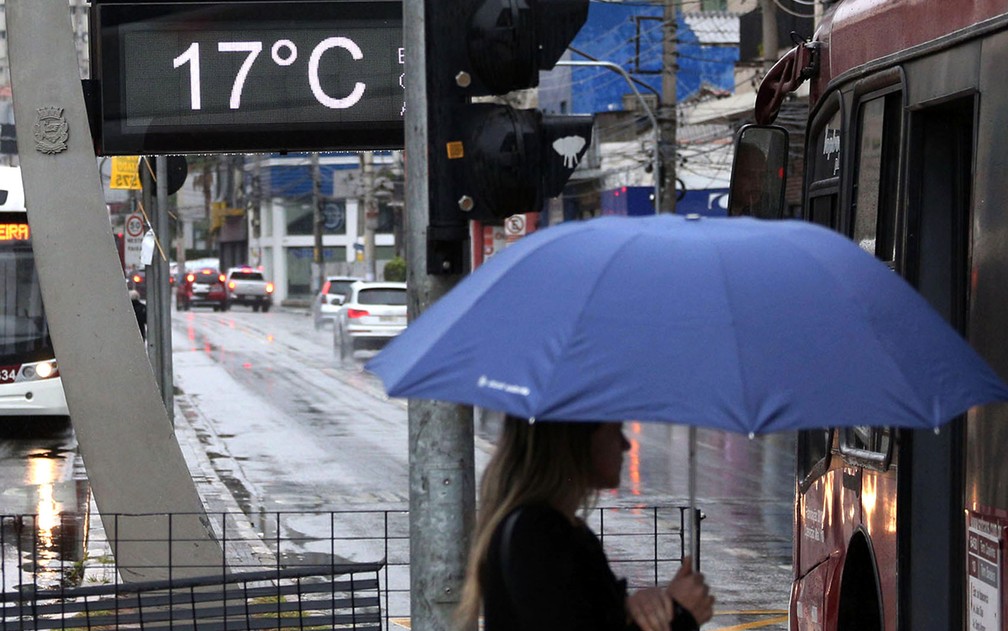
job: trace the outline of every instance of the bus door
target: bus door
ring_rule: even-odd
[[[952,326],[964,333],[967,312],[973,148],[976,101],[973,94],[909,111],[909,143],[907,177],[907,212],[905,246],[905,276]],[[964,532],[964,488],[963,484],[964,422],[962,416],[945,425],[938,434],[924,430],[903,432],[902,441],[899,512],[901,629],[960,629],[963,620]],[[949,603],[946,608],[935,603]]]

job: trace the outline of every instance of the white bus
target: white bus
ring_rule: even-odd
[[[28,226],[20,168],[0,165],[0,417],[65,416],[69,414],[44,311]]]

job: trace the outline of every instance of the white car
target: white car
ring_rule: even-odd
[[[406,284],[401,282],[381,282],[359,281],[351,284],[346,293],[343,303],[337,312],[334,324],[334,348],[342,361],[351,358],[355,350],[366,348],[379,348],[403,331],[407,324],[407,297]]]
[[[346,276],[327,276],[320,291],[315,297],[312,303],[312,313],[315,329],[320,329],[324,324],[334,321],[342,303],[351,284],[364,279],[358,277]]]

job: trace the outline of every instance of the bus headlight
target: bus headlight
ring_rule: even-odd
[[[36,363],[23,365],[20,374],[20,380],[27,381],[31,381],[51,378],[58,374],[58,369],[55,361],[50,360]]]

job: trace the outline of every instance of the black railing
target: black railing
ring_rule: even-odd
[[[409,617],[409,518],[406,510],[350,510],[314,512],[207,513],[211,529],[224,552],[224,567],[206,569],[207,576],[266,571],[278,572],[298,568],[385,561],[379,572],[384,628],[390,630],[395,621]],[[0,570],[5,598],[27,591],[42,593],[96,585],[121,583],[120,568],[112,552],[123,544],[136,544],[138,540],[108,541],[102,521],[90,515],[63,515],[51,520],[34,515],[9,515],[0,517]],[[651,585],[673,577],[688,547],[688,507],[673,506],[603,506],[595,509],[588,517],[588,525],[600,536],[616,575],[626,576],[631,587]],[[172,523],[180,515],[158,515],[157,523],[164,524],[163,531],[145,534],[147,545],[172,547]],[[113,517],[114,532],[121,532],[119,521],[143,516],[119,515]],[[176,573],[193,577],[192,566]],[[174,576],[170,567],[162,573],[167,578]],[[170,551],[164,558],[177,558]],[[699,529],[699,510],[695,520]]]

